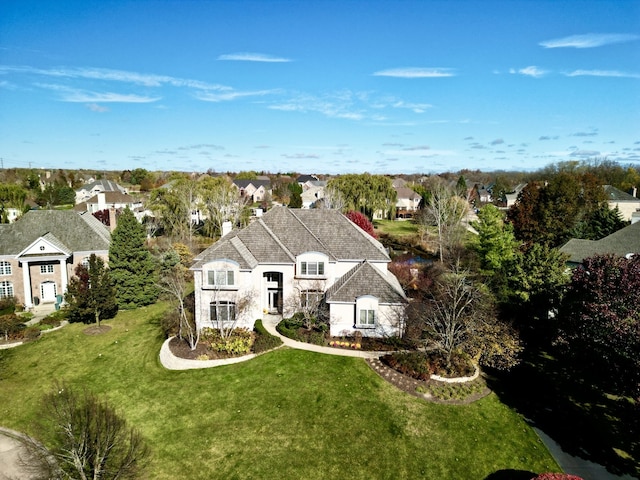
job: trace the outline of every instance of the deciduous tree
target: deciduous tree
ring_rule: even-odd
[[[558,317],[560,328],[560,339],[569,350],[595,364],[602,363],[616,381],[621,393],[634,395],[640,401],[640,255],[636,254],[629,258],[608,255],[596,256],[585,259],[582,265],[575,269]]]
[[[75,276],[70,279],[65,296],[68,312],[68,318],[70,322],[96,323],[99,327],[101,321],[115,317],[118,311],[118,305],[115,299],[115,287],[109,271],[101,257],[91,254],[87,265],[80,264],[76,267]]]
[[[345,214],[348,219],[374,238],[377,238],[372,222],[363,214],[359,212],[354,211],[350,211]]]
[[[344,204],[344,208],[351,210],[356,210],[361,212],[371,219],[376,215],[380,214],[384,217],[391,218],[395,209],[396,200],[397,194],[389,178],[381,175],[372,175],[368,173],[362,174],[352,174],[342,175],[334,178],[328,182],[327,188],[334,191],[339,192]]]
[[[44,396],[37,428],[45,446],[33,440],[24,440],[28,450],[31,470],[45,478],[93,480],[123,480],[137,477],[148,454],[148,450],[139,431],[129,426],[124,418],[108,403],[86,390],[79,392],[65,384],[57,384],[52,391]]]

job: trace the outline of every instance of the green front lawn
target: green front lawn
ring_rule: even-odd
[[[152,452],[144,477],[164,479],[185,478],[193,479],[372,478],[482,479],[499,470],[560,471],[557,465],[537,436],[519,416],[492,395],[466,407],[431,404],[404,393],[382,380],[360,359],[330,356],[282,348],[244,363],[204,370],[167,371],[159,364],[158,353],[163,340],[157,319],[164,308],[163,304],[122,313],[106,323],[114,329],[97,337],[84,335],[85,325],[73,324],[16,349],[0,351],[0,425],[27,432],[40,411],[39,400],[55,379],[86,387],[107,398],[146,437]]]

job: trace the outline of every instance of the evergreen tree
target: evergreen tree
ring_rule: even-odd
[[[145,245],[145,228],[136,219],[131,210],[127,207],[118,218],[117,226],[112,234],[109,252],[110,271],[116,286],[116,297],[119,306],[123,308],[133,308],[154,303],[159,293],[156,284],[156,267],[150,252]]]
[[[115,290],[112,279],[103,259],[92,254],[89,259],[88,265],[81,264],[76,267],[75,276],[70,280],[65,297],[68,307],[68,317],[70,322],[76,322],[91,323],[95,321],[99,326],[101,320],[112,318],[117,314],[118,308],[115,299]]]

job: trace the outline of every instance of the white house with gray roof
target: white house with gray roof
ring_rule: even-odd
[[[0,226],[0,297],[15,297],[18,303],[22,304],[28,309],[41,303],[56,303],[66,291],[69,279],[75,273],[76,265],[88,261],[90,254],[95,254],[107,260],[110,241],[110,231],[89,213],[80,214],[74,211],[42,210],[32,211],[26,213],[14,223]]]
[[[330,332],[332,336],[351,335],[358,330],[365,336],[401,336],[403,331],[404,309],[407,299],[397,279],[387,268],[390,258],[381,244],[337,211],[324,209],[289,209],[285,207],[274,207],[244,229],[230,232],[198,256],[191,268],[194,272],[195,288],[196,323],[199,328],[208,327],[217,328],[217,321],[235,321],[238,327],[253,329],[254,322],[267,314],[280,314],[289,318],[302,304],[321,300],[321,307],[330,321]]]

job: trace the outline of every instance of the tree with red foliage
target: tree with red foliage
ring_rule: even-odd
[[[560,309],[559,322],[559,340],[566,345],[567,349],[592,365],[598,365],[611,373],[611,377],[617,379],[620,393],[640,398],[640,255],[636,254],[628,258],[611,255],[598,255],[584,260],[582,265],[573,272],[572,280]]]
[[[377,235],[375,234],[374,227],[372,223],[363,213],[351,210],[345,216],[351,221],[363,230],[374,238],[377,238]]]

